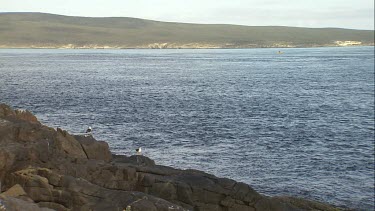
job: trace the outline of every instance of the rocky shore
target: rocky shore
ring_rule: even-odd
[[[60,128],[54,129],[41,124],[29,111],[14,110],[5,104],[0,104],[0,210],[56,210],[60,211],[75,210],[153,211],[182,210],[227,211],[295,210],[340,210],[339,208],[323,203],[290,197],[268,197],[260,194],[246,184],[229,179],[221,178],[196,170],[181,170],[155,164],[153,160],[140,155],[128,156],[111,154],[107,143],[95,140],[92,136],[72,135]]]

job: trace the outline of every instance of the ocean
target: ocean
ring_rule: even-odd
[[[160,164],[183,169],[192,168],[202,170],[220,177],[226,177],[247,183],[261,193],[268,195],[288,195],[318,200],[361,210],[374,210],[374,47],[348,47],[342,48],[250,49],[200,49],[128,50],[22,49],[0,49],[0,102],[32,111],[46,125],[65,129],[72,133],[83,133],[88,126],[92,126],[94,138],[108,142],[113,153],[129,155],[135,154],[135,149],[141,147],[144,154]]]

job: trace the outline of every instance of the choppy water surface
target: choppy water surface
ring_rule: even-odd
[[[374,210],[374,47],[361,47],[357,48],[334,48],[284,49],[284,54],[277,54],[278,49],[214,50],[8,50],[0,50],[0,101],[19,108],[26,108],[32,111],[47,125],[64,128],[73,133],[83,132],[87,126],[92,125],[96,138],[109,142],[112,151],[121,154],[132,154],[135,148],[142,146],[146,155],[156,160],[160,164],[183,168],[193,168],[203,170],[221,177],[227,177],[248,183],[261,192],[268,195],[285,194],[320,200],[363,210]]]

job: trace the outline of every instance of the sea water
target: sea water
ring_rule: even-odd
[[[52,50],[0,49],[0,101],[16,108],[30,109],[44,124],[54,127],[62,127],[72,133],[81,133],[91,125],[95,138],[108,142],[112,151],[118,154],[133,155],[137,147],[142,147],[143,153],[161,164],[183,169],[192,168],[247,183],[263,194],[270,195],[289,195],[319,200],[362,210],[374,210],[374,47],[349,47],[345,48],[258,49],[170,50]]]

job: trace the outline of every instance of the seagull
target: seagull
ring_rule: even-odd
[[[137,154],[136,152],[137,155],[141,155],[141,151],[142,151],[141,147],[137,148],[136,150]]]
[[[91,127],[87,127],[89,128],[86,130],[86,133],[91,133],[92,132],[92,128]]]

